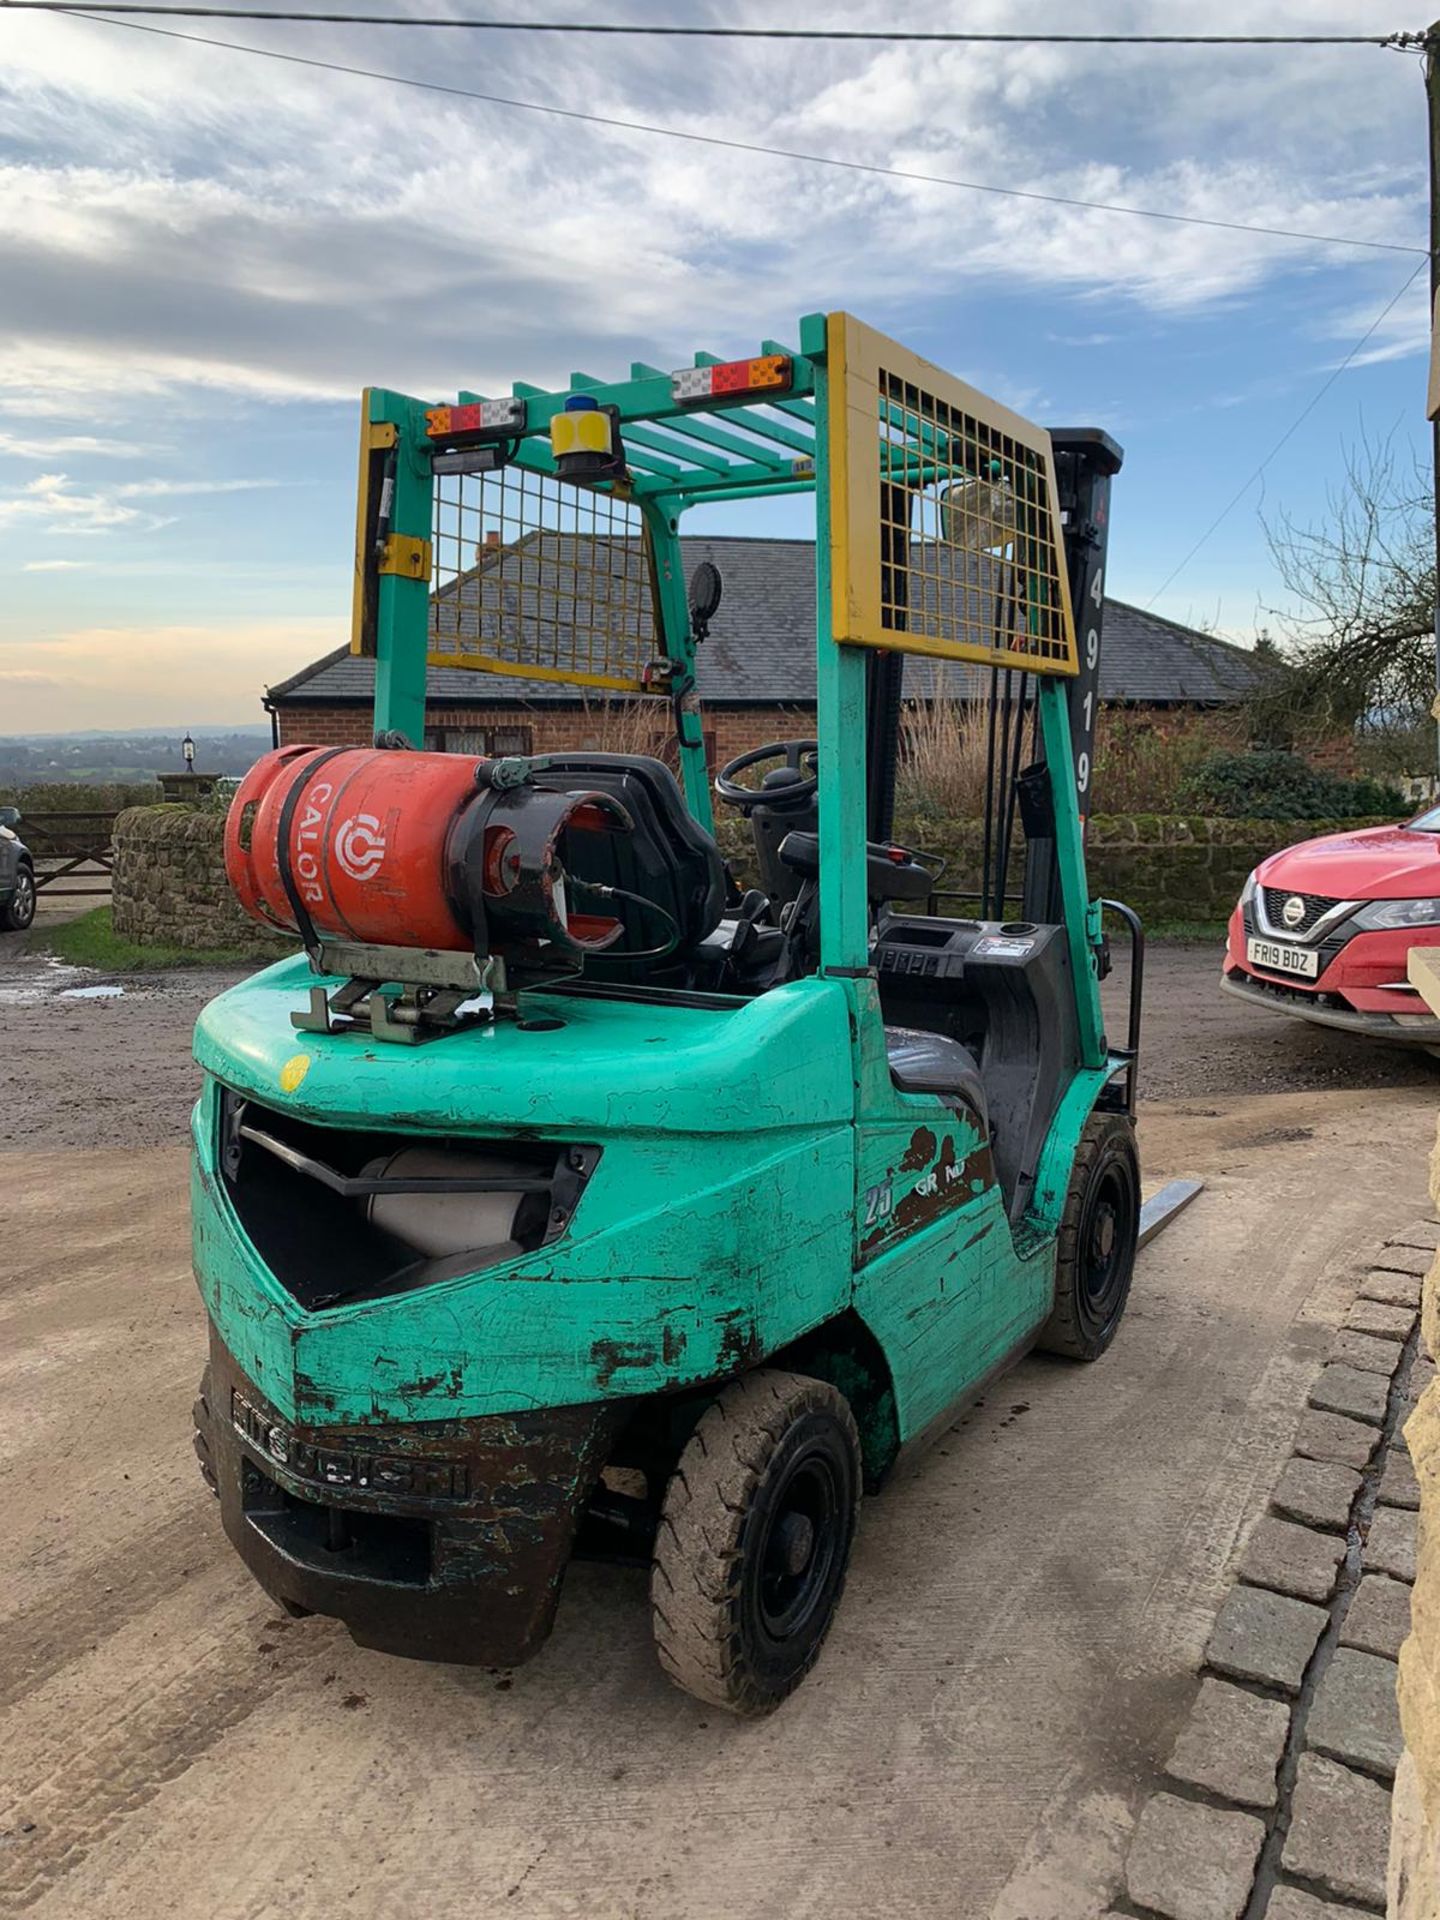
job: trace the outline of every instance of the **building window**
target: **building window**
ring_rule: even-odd
[[[532,729],[527,726],[506,725],[489,728],[445,725],[425,728],[424,744],[427,750],[487,758],[511,756],[529,756],[532,752]]]
[[[652,733],[648,746],[648,752],[652,757],[660,759],[674,772],[679,772],[679,758],[678,745],[673,731]],[[702,728],[702,743],[707,767],[714,769],[716,765],[716,737],[714,729]]]
[[[491,729],[489,733],[489,752],[493,757],[514,756],[529,756],[532,752],[532,729],[528,726],[506,726]]]

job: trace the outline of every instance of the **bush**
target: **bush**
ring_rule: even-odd
[[[1216,727],[1226,725],[1226,717],[1206,716],[1198,722],[1192,715],[1138,715],[1114,707],[1101,709],[1095,731],[1091,793],[1095,807],[1107,814],[1171,814],[1182,810],[1178,799],[1189,776],[1225,742],[1223,733],[1217,738]]]
[[[0,804],[18,805],[22,813],[116,812],[130,806],[154,804],[161,796],[158,781],[145,783],[121,783],[39,782],[0,784]]]
[[[1281,751],[1211,754],[1184,783],[1180,796],[1182,804],[1193,812],[1224,817],[1282,821],[1341,820],[1388,815],[1403,817],[1408,808],[1400,792],[1373,779],[1347,779],[1310,766],[1300,755]]]
[[[984,809],[989,745],[988,712],[981,704],[950,697],[926,702],[907,702],[902,710],[897,774],[896,803],[901,812],[954,818],[979,817]]]
[[[1178,797],[1185,780],[1225,739],[1233,723],[1228,716],[1135,714],[1121,707],[1102,707],[1096,727],[1091,791],[1096,806],[1107,813],[1169,814],[1180,810]],[[901,811],[952,818],[980,818],[984,808],[990,746],[988,716],[984,703],[958,697],[928,702],[907,702],[902,716],[897,801]]]

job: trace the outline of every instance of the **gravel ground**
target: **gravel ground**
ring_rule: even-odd
[[[146,1146],[181,1140],[197,1086],[188,1043],[196,1016],[208,1000],[243,974],[211,969],[107,977],[62,967],[38,953],[27,953],[18,936],[0,936],[0,1058],[6,1062],[5,1134],[10,1147],[85,1147],[129,1143]],[[1417,1049],[1389,1047],[1250,1008],[1219,992],[1217,951],[1208,945],[1176,944],[1152,946],[1147,962],[1141,1089],[1144,1102],[1223,1100],[1251,1094],[1440,1087],[1440,1063]],[[1104,989],[1112,1034],[1123,1034],[1128,983],[1123,963]]]
[[[1141,1088],[1145,1100],[1337,1090],[1440,1087],[1440,1063],[1418,1048],[1379,1043],[1252,1007],[1223,993],[1219,985],[1220,948],[1206,943],[1153,944],[1146,959]],[[1129,967],[1121,962],[1103,990],[1112,1037],[1123,1038]]]
[[[0,936],[0,1082],[5,1087],[4,1128],[7,1148],[150,1147],[181,1141],[199,1083],[190,1055],[191,1034],[198,1012],[211,997],[244,976],[241,972],[204,969],[112,977],[64,966],[42,955],[23,952],[14,936]]]
[[[8,1497],[0,1503],[0,1902],[47,1920],[279,1920],[505,1914],[512,1920],[806,1920],[846,1912],[887,1920],[1077,1920],[1112,1904],[1130,1825],[1183,1722],[1234,1542],[1288,1453],[1298,1413],[1370,1242],[1422,1212],[1440,1067],[1264,1016],[1219,995],[1213,950],[1163,947],[1152,955],[1141,1143],[1148,1181],[1201,1173],[1207,1190],[1140,1258],[1133,1301],[1116,1347],[1093,1369],[1028,1358],[866,1510],[843,1609],[815,1676],[773,1721],[737,1726],[668,1686],[651,1650],[640,1573],[590,1565],[571,1570],[552,1643],[515,1676],[394,1660],[353,1647],[336,1623],[279,1615],[228,1549],[190,1453],[190,1407],[206,1334],[189,1266],[184,1138],[195,1082],[188,1037],[197,1009],[231,974],[128,977],[122,994],[74,996],[104,982],[63,972],[0,944],[0,1040],[6,1119],[0,1159],[0,1452]]]

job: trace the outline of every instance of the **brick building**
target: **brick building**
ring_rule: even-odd
[[[814,548],[810,541],[729,537],[686,537],[681,542],[687,578],[706,559],[718,566],[724,582],[724,600],[696,660],[707,747],[712,765],[770,741],[813,731],[815,699]],[[671,737],[666,703],[583,691],[564,683],[435,666],[428,675],[426,746],[485,755],[586,749],[662,752]],[[1106,608],[1100,687],[1101,703],[1151,714],[1233,710],[1255,683],[1256,667],[1246,650],[1111,599]],[[264,702],[280,743],[366,744],[370,741],[375,665],[342,647],[267,690]],[[907,660],[906,697],[927,700],[939,689],[954,698],[979,690],[981,669],[953,668],[934,675],[927,662]],[[467,615],[477,632],[482,619],[505,617],[499,605]],[[482,563],[458,582],[461,595],[486,573]],[[444,625],[447,587],[437,599],[437,616]]]

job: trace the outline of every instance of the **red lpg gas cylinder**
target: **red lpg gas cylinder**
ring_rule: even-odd
[[[433,752],[291,746],[268,753],[251,769],[236,794],[227,819],[225,858],[228,877],[243,907],[254,917],[286,930],[304,932],[297,899],[320,937],[369,944],[463,950],[474,944],[453,910],[445,885],[447,842],[456,819],[477,796],[474,758]]]

